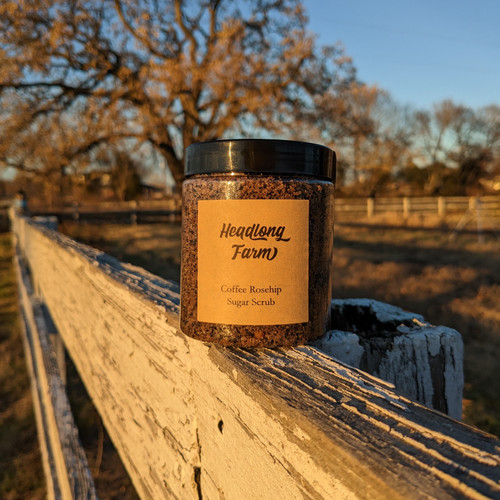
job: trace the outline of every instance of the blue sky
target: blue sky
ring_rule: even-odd
[[[430,109],[434,103],[449,98],[458,103],[476,108],[493,103],[500,105],[500,0],[302,0],[310,20],[310,29],[318,35],[319,44],[332,44],[339,41],[343,44],[347,55],[352,57],[360,79],[390,92],[394,99],[401,104],[410,104],[417,108]]]

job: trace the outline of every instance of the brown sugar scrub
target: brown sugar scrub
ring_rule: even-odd
[[[242,139],[193,144],[186,151],[185,180],[183,184],[181,287],[181,328],[184,333],[197,339],[227,346],[252,347],[274,347],[304,344],[323,335],[328,325],[331,290],[335,156],[333,151],[321,145],[292,141]]]

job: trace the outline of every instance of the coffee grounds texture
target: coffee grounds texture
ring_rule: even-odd
[[[289,347],[303,344],[320,337],[325,333],[329,322],[329,309],[331,294],[331,272],[333,237],[333,199],[334,187],[332,183],[324,180],[298,177],[238,174],[234,175],[206,174],[184,180],[183,191],[181,289],[181,329],[185,334],[202,341],[210,342],[225,346],[242,347]],[[309,199],[309,321],[305,323],[282,325],[236,325],[201,322],[197,321],[197,278],[198,200],[225,200],[228,199]]]

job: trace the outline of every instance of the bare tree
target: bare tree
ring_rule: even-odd
[[[416,114],[417,120],[417,132],[423,156],[430,165],[440,162],[458,165],[472,155],[476,154],[478,149],[484,145],[484,130],[481,130],[481,123],[473,109],[457,104],[450,100],[445,100],[436,104],[431,112],[421,111]]]
[[[387,93],[376,86],[355,81],[341,88],[336,88],[334,93],[325,93],[318,101],[316,114],[310,118],[320,134],[320,138],[335,149],[341,159],[342,175],[341,183],[364,184],[367,194],[373,194],[381,187],[381,183],[386,181],[400,168],[410,161],[414,118],[412,109],[398,105]]]
[[[314,106],[316,97],[352,78],[352,65],[339,46],[318,51],[314,37],[307,29],[307,18],[299,0],[256,0],[236,3],[229,0],[36,0],[20,3],[16,0],[4,0],[0,6],[0,97],[5,109],[10,111],[8,120],[0,121],[3,137],[7,139],[0,148],[0,160],[19,168],[39,168],[47,160],[40,157],[40,141],[52,147],[50,164],[59,170],[68,164],[107,144],[115,145],[125,139],[150,144],[163,155],[176,181],[182,180],[184,149],[193,142],[220,138],[230,130],[243,134],[261,127],[284,136],[286,127],[292,127],[293,118],[300,109]]]
[[[445,182],[453,189],[455,194],[462,194],[468,191],[480,192],[483,180],[500,160],[500,107],[493,105],[478,109],[473,109],[463,105],[457,104],[450,100],[445,100],[435,105],[432,111],[422,111],[417,113],[416,145],[421,149],[420,157],[429,170],[429,179],[427,183],[427,192],[434,193],[440,190]]]
[[[484,147],[488,149],[491,153],[491,157],[496,161],[500,161],[500,106],[493,104],[479,109],[476,114],[479,126],[482,131],[484,143]]]

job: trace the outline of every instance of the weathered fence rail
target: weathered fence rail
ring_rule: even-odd
[[[432,405],[438,391],[448,403],[443,409],[457,416],[461,399],[461,341],[457,332],[447,329],[436,331],[420,317],[370,301],[339,303],[334,307],[340,326],[321,341],[319,347],[304,346],[293,349],[231,350],[189,339],[178,330],[178,285],[121,262],[24,217],[13,216],[13,229],[16,236],[23,310],[33,345],[42,345],[50,364],[37,363],[49,376],[34,370],[33,386],[41,393],[64,392],[51,343],[43,341],[43,314],[36,314],[37,308],[46,307],[138,491],[141,498],[220,499],[364,498],[369,499],[404,498],[500,498],[500,443],[494,438],[404,396],[407,378],[416,389],[414,397]],[[92,498],[95,494],[83,460],[74,436],[74,428],[64,409],[48,412],[66,419],[64,426],[56,422],[46,434],[49,448],[59,449],[58,467],[47,467],[48,474],[69,474],[70,479],[56,481],[77,498]],[[367,356],[377,323],[386,329],[385,355],[378,346],[378,364],[372,359],[375,371],[392,366],[393,379],[401,382],[399,392],[394,385],[332,358],[326,351],[359,361]],[[41,409],[65,407],[64,401],[48,397],[38,398]],[[348,321],[347,309],[356,321],[357,343],[341,323]],[[62,446],[70,434],[72,446]]]

